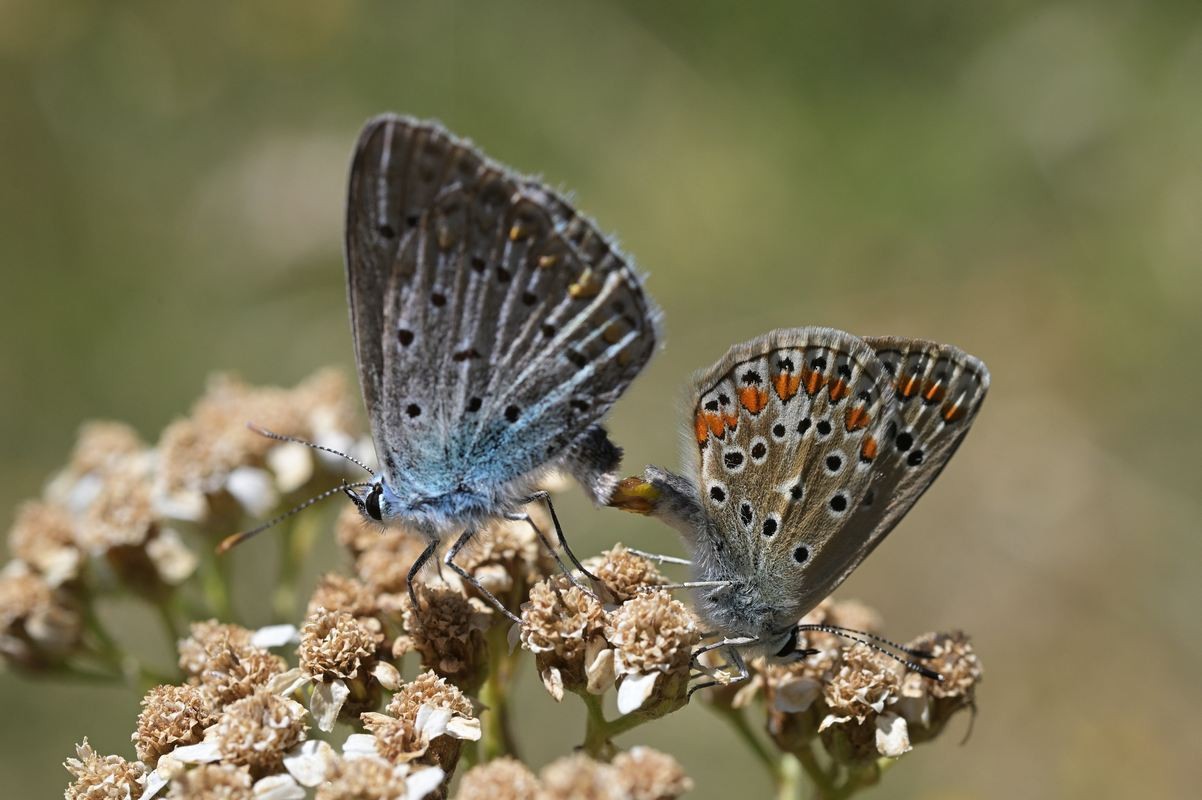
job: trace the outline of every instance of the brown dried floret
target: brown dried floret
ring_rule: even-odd
[[[539,800],[630,800],[614,766],[596,761],[584,754],[577,754],[552,761],[541,772],[542,789],[534,796]]]
[[[202,764],[186,771],[173,779],[166,797],[172,800],[253,800],[253,780],[248,767],[229,764]]]
[[[27,501],[19,507],[13,525],[8,534],[8,544],[11,555],[25,563],[44,577],[49,585],[56,586],[77,577],[81,554],[75,544],[72,517],[61,505],[39,501]]]
[[[108,466],[97,485],[95,493],[74,526],[76,541],[81,549],[92,554],[102,555],[121,548],[137,548],[144,544],[155,529],[157,519],[151,500],[151,461],[134,454]]]
[[[129,762],[117,755],[99,756],[85,738],[76,748],[77,757],[67,759],[63,766],[72,774],[74,781],[65,791],[65,800],[134,800],[142,795],[141,779],[147,770],[140,762]]]
[[[459,757],[461,739],[479,739],[479,726],[471,702],[460,690],[432,672],[426,672],[400,688],[389,703],[386,714],[366,713],[362,715],[365,728],[376,736],[376,749],[382,757],[397,764],[415,761],[440,767],[448,774],[452,773]]]
[[[611,613],[605,632],[606,638],[614,647],[614,674],[621,679],[618,692],[618,710],[627,714],[637,709],[657,715],[668,713],[687,701],[687,687],[693,650],[700,640],[700,632],[694,615],[683,603],[672,598],[665,589],[641,593]]]
[[[209,649],[227,646],[250,647],[252,631],[237,625],[219,622],[215,619],[191,623],[190,635],[178,642],[179,666],[187,675],[198,676],[205,670],[210,659]]]
[[[339,610],[332,611],[319,607],[308,619],[300,631],[299,664],[306,674],[322,680],[361,677],[360,671],[372,661],[377,647],[383,639],[383,635],[359,622],[351,612]]]
[[[488,660],[488,652],[485,634],[492,620],[492,610],[479,599],[467,597],[461,592],[441,587],[420,586],[416,589],[421,611],[413,609],[407,593],[401,596],[402,618],[406,635],[397,639],[393,652],[398,657],[411,649],[420,653],[422,666],[454,680],[467,691],[474,691],[482,683]]]
[[[527,800],[536,796],[541,786],[539,779],[527,766],[513,757],[504,756],[474,767],[466,772],[461,778],[456,795],[457,800],[477,800],[484,798],[491,800]]]
[[[379,602],[386,609],[394,611],[399,604],[399,598],[394,598],[391,604],[387,595],[400,595],[408,591],[408,571],[427,546],[427,542],[417,534],[400,528],[390,528],[376,535],[374,543],[358,554],[355,564],[355,574],[374,591],[381,595]]]
[[[304,721],[306,714],[305,708],[295,701],[280,697],[264,689],[259,690],[227,706],[218,720],[206,734],[206,739],[215,743],[224,761],[235,764],[247,766],[256,778],[278,771],[288,750],[305,739],[307,726]]]
[[[619,754],[611,762],[618,773],[620,783],[626,791],[631,800],[673,800],[693,789],[693,782],[685,773],[679,762],[671,756],[645,746],[637,746]]]
[[[965,707],[975,708],[975,689],[983,674],[983,669],[968,637],[962,632],[956,631],[948,634],[927,634],[911,642],[909,648],[930,653],[932,657],[922,661],[923,665],[941,674],[943,681],[935,681],[920,677],[912,673],[905,675],[902,696],[897,709],[910,723],[914,740],[921,741],[931,738],[940,732],[954,713]]]
[[[239,645],[228,639],[214,643],[207,651],[208,658],[199,676],[200,683],[214,707],[220,707],[249,696],[268,684],[271,679],[285,671],[286,665],[283,659],[263,649],[247,645]]]
[[[160,757],[178,746],[198,743],[202,740],[205,728],[215,720],[207,699],[199,687],[191,685],[178,686],[161,685],[152,689],[143,699],[135,733],[131,736],[139,759],[150,766],[154,766]]]
[[[122,422],[99,420],[84,423],[81,427],[69,462],[66,469],[66,473],[76,478],[86,474],[105,471],[126,457],[137,454],[145,450],[146,446],[133,428]]]
[[[642,587],[664,585],[668,583],[667,579],[649,559],[636,555],[619,543],[590,565],[592,571],[601,581],[613,602],[623,603],[635,597],[642,591]]]
[[[561,699],[564,687],[577,692],[588,686],[588,669],[598,652],[605,647],[605,611],[597,599],[571,583],[566,576],[560,574],[539,582],[531,588],[528,602],[522,605],[521,644],[536,655],[536,662],[544,684],[556,699]]]
[[[539,541],[533,525],[545,534],[553,529],[549,516],[541,505],[533,505],[528,508],[529,522],[516,520],[497,520],[492,522],[473,539],[471,547],[459,555],[457,562],[483,586],[508,606],[516,606],[524,597],[528,586],[549,574],[556,568],[553,559]],[[475,593],[470,586],[467,591]]]
[[[316,788],[315,800],[403,800],[408,796],[404,769],[375,758],[357,758],[337,760],[325,782]]]
[[[335,609],[351,613],[363,623],[379,629],[380,625],[376,618],[380,612],[376,593],[361,581],[338,573],[330,572],[321,576],[309,600],[306,613],[307,617],[312,616],[318,608]]]
[[[897,696],[901,681],[894,662],[880,653],[862,644],[857,644],[844,651],[841,665],[824,687],[824,698],[828,712],[820,728],[825,728],[830,725],[853,720],[862,723],[881,712],[886,704]]]
[[[26,668],[35,669],[56,661],[74,649],[80,642],[82,622],[76,598],[63,589],[50,586],[42,576],[30,571],[20,562],[12,562],[0,574],[0,655],[7,661]]]

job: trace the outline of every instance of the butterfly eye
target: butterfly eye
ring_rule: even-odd
[[[382,488],[380,484],[376,484],[369,492],[365,500],[365,505],[368,515],[373,519],[377,521],[382,521],[382,516],[380,501],[380,496],[382,492]]]

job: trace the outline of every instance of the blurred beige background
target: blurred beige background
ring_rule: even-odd
[[[198,396],[208,372],[233,369],[253,382],[290,384],[325,363],[352,367],[340,251],[345,166],[360,123],[382,109],[438,118],[503,161],[565,187],[642,265],[667,316],[668,344],[620,404],[611,424],[634,472],[644,462],[677,463],[680,383],[731,344],[775,326],[813,324],[944,339],[985,359],[994,388],[974,431],[935,488],[841,592],[881,608],[892,636],[959,626],[973,634],[988,671],[973,736],[961,747],[955,732],[905,758],[872,796],[942,798],[1187,796],[1197,790],[1202,661],[1200,487],[1202,274],[1202,6],[1185,2],[902,4],[763,3],[737,13],[726,3],[375,3],[316,0],[213,4],[0,1],[0,509],[6,517],[65,459],[80,421],[100,417],[128,420],[151,439]],[[124,690],[77,690],[0,675],[0,783],[9,797],[57,797],[68,778],[59,765],[84,734],[104,752],[127,752],[139,698]],[[696,797],[765,796],[768,785],[747,752],[704,708],[695,706],[623,739],[652,743],[679,756],[700,785]],[[584,553],[618,540],[664,551],[678,547],[664,527],[616,513],[592,512],[576,494],[561,509]],[[520,723],[532,762],[547,762],[583,731],[581,709],[529,687]],[[239,601],[250,608],[263,590],[247,574]],[[136,637],[143,612],[110,609]]]

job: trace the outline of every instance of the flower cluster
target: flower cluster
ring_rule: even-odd
[[[519,761],[505,756],[464,773],[455,800],[475,800],[480,797],[495,800],[629,800],[674,800],[693,788],[693,783],[673,757],[644,746],[638,746],[617,755],[609,764],[581,754],[561,758],[546,766],[537,776]]]

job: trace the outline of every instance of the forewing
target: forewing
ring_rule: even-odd
[[[893,401],[892,381],[871,348],[849,333],[823,328],[779,329],[731,350],[723,360],[694,379],[694,435],[699,454],[699,487],[709,523],[704,534],[714,538],[707,549],[723,553],[727,566],[743,578],[757,583],[764,598],[777,607],[799,607],[799,614],[831,590],[828,568],[853,557],[840,532],[868,492]]]
[[[361,375],[381,456],[393,478],[402,474],[409,482],[490,487],[518,478],[565,455],[570,445],[606,412],[648,360],[657,342],[656,313],[632,267],[587,220],[545,186],[516,175],[432,124],[386,116],[368,123],[352,173],[348,236],[348,267]],[[389,252],[387,232],[400,231],[399,246]],[[363,242],[375,242],[362,260]],[[430,485],[423,490],[436,492],[447,487]]]

